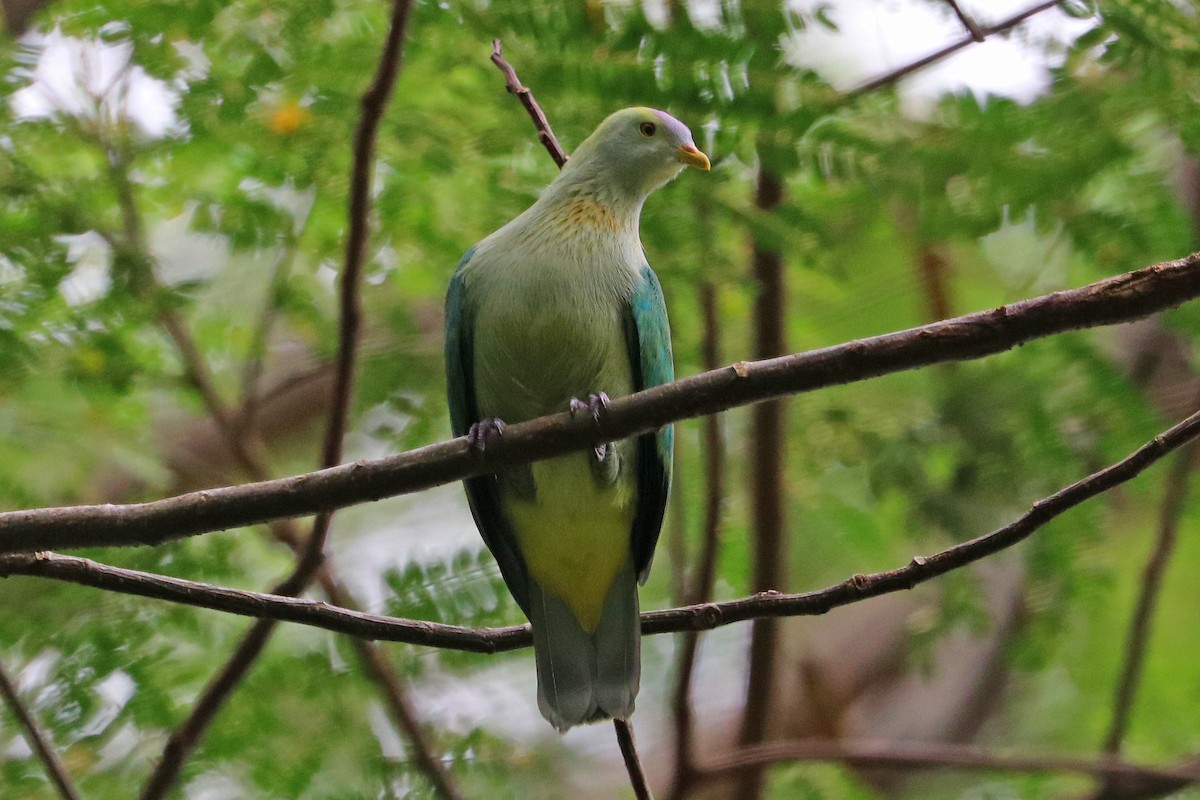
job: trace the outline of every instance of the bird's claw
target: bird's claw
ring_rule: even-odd
[[[572,397],[569,402],[570,412],[573,418],[585,410],[589,411],[594,421],[598,423],[606,410],[610,402],[608,395],[603,392],[589,394],[586,402],[582,401],[577,398]]]
[[[572,418],[585,411],[589,411],[594,423],[599,424],[603,413],[607,410],[610,400],[607,394],[603,392],[589,394],[586,403],[573,396],[569,402],[569,407]],[[595,456],[600,463],[604,462],[609,453],[609,445],[601,444],[594,447]]]
[[[502,437],[506,426],[502,419],[496,418],[487,418],[472,424],[467,434],[468,444],[475,457],[482,457],[488,445],[496,442]]]

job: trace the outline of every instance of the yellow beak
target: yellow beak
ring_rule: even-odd
[[[686,144],[681,146],[678,151],[677,157],[679,161],[687,165],[699,168],[705,171],[709,171],[712,167],[707,156],[693,145]]]

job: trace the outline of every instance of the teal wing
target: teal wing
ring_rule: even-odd
[[[474,316],[466,297],[463,269],[474,253],[473,247],[461,259],[447,293],[445,308],[445,353],[447,392],[452,429],[455,436],[466,436],[472,424],[480,420],[474,385]],[[522,609],[528,616],[528,589],[526,568],[517,546],[515,537],[501,503],[498,478],[492,475],[466,479],[464,484],[472,514],[485,543],[496,559],[506,584]]]
[[[626,316],[626,337],[632,369],[635,392],[674,380],[674,372],[669,325],[662,289],[657,277],[648,265],[643,265],[640,285],[631,297]],[[644,583],[647,578],[662,524],[669,491],[673,449],[673,428],[668,425],[656,432],[640,435],[637,440],[637,501],[631,541],[635,569],[639,582]]]

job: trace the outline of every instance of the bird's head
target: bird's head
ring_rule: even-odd
[[[610,189],[624,195],[631,200],[640,200],[676,176],[687,165],[709,171],[710,163],[706,155],[696,148],[691,132],[685,125],[666,112],[644,107],[622,109],[609,116],[577,149],[568,163],[568,168],[579,176],[610,184]]]

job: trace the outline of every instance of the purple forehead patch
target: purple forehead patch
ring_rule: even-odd
[[[656,109],[651,109],[654,113],[660,117],[670,133],[677,139],[686,143],[693,143],[693,139],[690,130],[681,122],[666,112]]]

